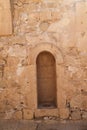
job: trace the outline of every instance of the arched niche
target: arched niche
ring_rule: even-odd
[[[54,45],[52,43],[40,43],[34,46],[34,47],[32,47],[31,48],[29,47],[29,50],[28,51],[29,51],[29,60],[28,60],[30,65],[35,65],[36,64],[36,59],[39,53],[43,51],[47,51],[50,52],[55,58],[56,59],[56,64],[62,64],[63,63],[63,56],[61,50],[56,45]],[[28,48],[27,48],[28,49]]]
[[[45,101],[43,97],[41,101],[38,99],[40,99],[39,96],[40,98],[40,93],[38,93],[40,88],[42,89],[39,84],[40,82],[40,80],[38,80],[38,74],[39,74],[41,78],[41,75],[46,75],[44,74],[43,73],[44,69],[41,73],[41,69],[38,68],[40,68],[39,65],[41,65],[40,62],[43,63],[43,61],[39,59],[42,59],[42,57],[46,57],[47,59],[45,60],[49,61],[50,58],[48,57],[51,57],[51,60],[54,61],[53,63],[55,67],[54,67],[53,71],[55,74],[53,82],[54,82],[54,88],[53,86],[55,93],[54,91],[55,95],[54,99],[53,104],[52,106],[51,103],[49,103],[47,104],[49,108],[55,107],[57,109],[63,107],[64,107],[65,100],[63,100],[62,95],[62,75],[64,75],[64,71],[62,66],[64,61],[63,59],[63,55],[61,51],[57,46],[52,44],[53,43],[40,43],[33,46],[32,46],[28,48],[27,46],[28,56],[28,70],[29,74],[28,74],[30,86],[30,90],[32,93],[31,97],[32,99],[32,104],[33,102],[32,108],[33,108],[38,111],[41,106],[42,102],[43,99]],[[52,93],[52,97],[53,99],[53,95]],[[52,73],[51,70],[50,73]],[[53,76],[53,74],[50,75]],[[31,100],[30,98],[30,100],[29,103]],[[46,56],[47,55],[49,56]],[[47,64],[48,66],[48,63]]]
[[[57,98],[56,94],[57,96],[56,83],[56,62],[54,57],[51,53],[47,51],[44,51],[40,53],[37,57],[36,61],[37,75],[37,98],[38,108],[56,108],[57,106],[57,99],[55,98]]]

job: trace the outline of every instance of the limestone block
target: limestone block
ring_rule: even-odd
[[[52,20],[51,11],[44,11],[40,12],[40,21],[43,21]]]
[[[1,0],[0,3],[0,35],[7,35],[12,34],[12,18],[11,13],[10,0],[6,0],[6,1]]]
[[[55,22],[51,24],[48,29],[49,32],[58,32],[57,29],[58,31],[59,23],[57,22]]]
[[[87,31],[87,22],[86,24],[87,18],[87,2],[85,1],[81,1],[83,2],[78,2],[76,5],[76,28],[77,34],[76,32],[77,38],[77,42],[78,40],[77,45],[77,46],[80,51],[84,51],[87,52],[87,43],[86,45],[87,39],[87,35],[86,37]]]
[[[85,68],[85,72],[87,72],[86,65],[87,67],[87,53],[83,52],[82,51],[80,55],[80,59],[81,65]]]
[[[54,11],[51,13],[52,17],[52,21],[56,21],[61,19],[62,15],[62,13],[57,11]]]
[[[3,6],[4,10],[6,8],[10,8],[10,5],[9,0],[3,1],[4,0],[0,0],[0,7],[2,8]]]
[[[12,109],[14,109],[21,110],[22,106],[21,101],[22,103],[23,99],[22,100],[20,94],[21,96],[21,90],[19,86],[15,83],[9,83],[9,87],[7,88],[6,89],[5,93],[3,93],[6,98],[3,99],[5,100],[3,100],[6,106],[6,108],[7,110]],[[18,88],[18,89],[17,90],[17,88]]]
[[[80,1],[82,2],[77,2],[76,5],[76,27],[78,32],[81,31],[86,31],[87,23],[86,25],[87,17],[87,2],[85,1]],[[85,19],[85,20],[84,21],[84,19]]]
[[[59,112],[61,120],[62,119],[68,119],[69,117],[69,112],[70,114],[69,109],[65,108],[60,108]]]
[[[81,39],[79,44],[78,42],[78,46],[77,44],[79,51],[83,52],[81,51],[87,52],[87,44],[86,43],[87,39],[85,39],[85,43],[83,40],[81,43]],[[84,47],[85,45],[85,49]]]
[[[10,68],[14,68],[18,66],[19,60],[19,58],[13,56],[9,56],[7,60],[7,64]]]
[[[71,119],[74,120],[80,120],[81,118],[81,112],[78,110],[76,110],[72,112],[71,115]]]
[[[22,111],[17,111],[13,114],[12,119],[21,120],[22,118]]]
[[[48,2],[47,5],[48,8],[56,8],[57,6],[58,5],[54,2]]]
[[[34,12],[36,13],[30,13],[29,18],[29,25],[33,26],[32,27],[36,25],[39,20],[40,17],[38,12]]]
[[[69,26],[70,20],[69,18],[65,17],[65,18],[60,21],[62,22],[58,21],[60,22],[55,22],[50,25],[48,29],[49,32],[59,32],[63,31],[63,29],[67,26]],[[65,34],[64,32],[63,35]]]
[[[11,46],[8,51],[9,56],[20,57],[25,57],[26,55],[26,48],[22,46],[18,45],[13,45],[15,46]]]
[[[36,118],[40,117],[49,116],[53,116],[58,117],[59,115],[58,110],[56,109],[37,109],[39,110],[35,110],[35,116]]]
[[[0,88],[6,89],[5,88],[7,87],[7,83],[6,80],[2,80],[1,78],[0,83]]]
[[[87,110],[87,92],[86,90],[83,94],[82,98],[81,96],[82,104],[81,108]]]
[[[28,109],[23,109],[23,117],[26,121],[27,120],[33,119],[33,111]]]
[[[70,103],[71,108],[74,108],[72,107],[77,108],[81,108],[81,95],[79,95],[74,97],[73,97]]]
[[[76,108],[87,109],[87,95],[85,91],[83,94],[79,94],[79,95],[73,97],[70,103],[70,105],[72,108]]]
[[[83,119],[87,119],[87,111],[86,111],[82,113],[82,117]]]

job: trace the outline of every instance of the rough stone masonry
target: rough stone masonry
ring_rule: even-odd
[[[42,117],[57,117],[60,119],[70,119],[72,120],[87,119],[87,0],[10,0],[0,0],[0,119],[30,119]],[[45,107],[40,108],[39,105],[45,101]],[[51,106],[49,108],[49,102],[57,105],[55,107]],[[46,53],[52,58],[47,59]],[[53,85],[49,85],[51,81],[53,81]],[[39,77],[37,73],[37,68],[38,68]],[[44,51],[45,55],[41,53]],[[43,56],[40,59],[39,56]],[[54,83],[56,89],[54,89]],[[54,64],[54,68],[52,67]],[[36,66],[40,66],[39,68]],[[47,86],[48,88],[44,87]],[[49,92],[46,91],[49,90]]]

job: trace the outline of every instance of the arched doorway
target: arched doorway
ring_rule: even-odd
[[[37,94],[38,108],[53,108],[57,107],[57,103],[56,99],[57,101],[56,94],[57,96],[56,92],[57,94],[56,87],[56,62],[54,57],[50,52],[44,51],[45,52],[41,52],[38,56],[36,61],[37,71]]]

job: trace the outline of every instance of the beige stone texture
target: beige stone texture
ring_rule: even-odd
[[[65,108],[62,109],[62,107],[59,111],[60,117],[62,119],[68,119],[69,117],[69,113],[70,115],[69,109]]]
[[[18,111],[14,113],[12,117],[12,119],[19,120],[23,119],[22,118],[22,111]]]
[[[87,1],[77,0],[10,0],[0,0],[0,119],[13,119],[11,118],[20,119],[32,119],[33,117],[54,116],[60,117],[62,119],[70,119],[74,120],[81,119],[86,119],[85,114],[87,110]],[[41,57],[39,62],[37,64],[37,58],[42,52],[50,54],[53,57],[54,61],[53,63],[50,59],[52,58],[47,59],[47,57],[45,54],[45,58]],[[54,77],[53,65],[54,65],[55,75]],[[41,67],[39,70],[38,65],[40,63]],[[40,95],[40,101],[38,98]]]
[[[23,119],[28,120],[34,119],[33,118],[33,110],[25,109],[23,109]]]
[[[82,119],[87,120],[87,111],[86,111],[82,113]]]
[[[81,114],[79,110],[76,110],[72,112],[71,115],[71,119],[74,120],[81,120]]]
[[[36,118],[41,117],[47,117],[45,116],[54,117],[59,117],[59,114],[57,109],[37,109],[39,110],[35,110],[35,116]]]
[[[76,108],[87,109],[87,100],[86,102],[87,98],[87,95],[86,94],[87,92],[83,92],[82,93],[82,94],[75,96],[74,94],[74,97],[72,99],[70,104],[72,108]]]
[[[8,35],[12,34],[12,22],[11,9],[10,1],[9,0],[5,1],[1,0],[0,3],[0,36],[3,35]]]

